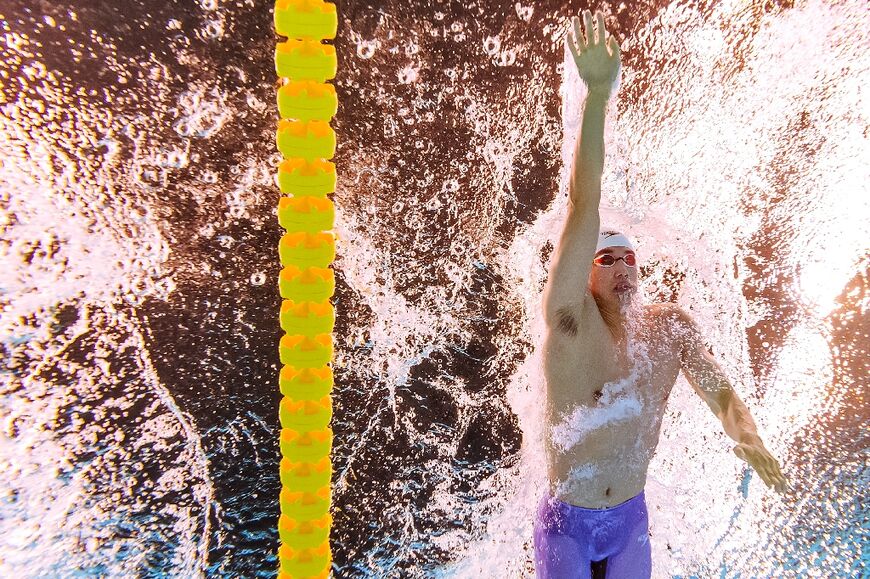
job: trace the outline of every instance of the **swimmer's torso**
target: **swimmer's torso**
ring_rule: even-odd
[[[666,314],[669,310],[667,304],[645,305],[626,342],[617,343],[601,316],[592,298],[587,296],[591,303],[576,311],[578,330],[574,336],[559,329],[550,329],[545,340],[543,359],[548,394],[545,435],[550,491],[562,501],[587,508],[605,508],[628,500],[644,490],[648,466],[658,441],[660,426],[667,399],[680,370],[680,353]]]

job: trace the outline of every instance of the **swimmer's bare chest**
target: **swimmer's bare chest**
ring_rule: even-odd
[[[544,348],[544,370],[548,392],[546,442],[550,490],[559,500],[589,508],[605,508],[628,500],[643,490],[648,466],[657,445],[662,418],[670,392],[680,370],[679,349],[662,314],[667,305],[645,306],[627,339],[616,340],[599,314],[579,316],[576,336],[556,328],[548,333]]]

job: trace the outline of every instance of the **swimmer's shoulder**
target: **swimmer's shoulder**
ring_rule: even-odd
[[[671,326],[686,327],[691,327],[694,323],[691,317],[685,310],[675,303],[667,302],[658,302],[656,303],[648,304],[644,306],[645,313],[650,320],[657,322],[661,322]]]

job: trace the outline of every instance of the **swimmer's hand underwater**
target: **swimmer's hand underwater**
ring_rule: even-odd
[[[620,68],[620,47],[613,35],[607,37],[603,15],[600,11],[596,11],[597,30],[593,30],[593,16],[589,10],[584,10],[583,16],[586,32],[585,37],[581,30],[579,17],[572,17],[574,36],[569,33],[565,38],[577,66],[579,75],[586,85],[590,93],[597,93],[609,96],[614,91]]]
[[[748,463],[759,475],[768,487],[773,487],[778,493],[784,493],[787,489],[787,482],[780,469],[779,463],[764,446],[761,440],[757,435],[746,439],[735,446],[733,450],[738,457]]]

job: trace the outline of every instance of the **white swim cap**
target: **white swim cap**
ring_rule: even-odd
[[[636,250],[628,238],[620,232],[606,229],[602,229],[599,233],[596,253],[608,247],[626,247],[633,251]]]

